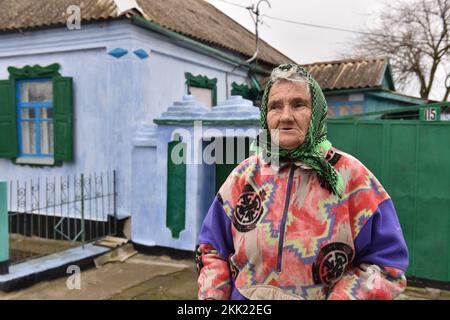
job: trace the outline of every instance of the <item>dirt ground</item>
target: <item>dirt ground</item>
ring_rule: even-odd
[[[195,300],[197,296],[196,270],[192,260],[174,260],[166,256],[156,256],[137,254],[124,262],[108,263],[99,268],[92,268],[81,272],[80,289],[68,289],[67,282],[69,276],[49,281],[43,281],[25,289],[6,293],[0,292],[0,299],[42,299],[69,300],[76,299],[99,300],[161,300],[182,299]],[[404,300],[427,300],[431,299],[450,300],[450,292],[434,289],[408,287],[404,294],[400,295],[397,299]]]
[[[37,237],[30,237],[17,234],[10,234],[9,240],[10,248],[10,261],[14,263],[26,260],[31,258],[35,258],[47,255],[53,253],[65,250],[79,245],[70,241],[66,241],[46,239]]]

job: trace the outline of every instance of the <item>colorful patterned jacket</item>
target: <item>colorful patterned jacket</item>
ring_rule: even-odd
[[[341,173],[345,187],[345,195],[340,199],[323,186],[312,169],[301,163],[285,162],[274,168],[259,156],[253,155],[236,167],[220,189],[205,218],[199,237],[196,255],[200,299],[393,299],[404,290],[406,283],[404,273],[408,265],[408,252],[393,204],[389,196],[373,174],[355,158],[332,147],[325,157]]]

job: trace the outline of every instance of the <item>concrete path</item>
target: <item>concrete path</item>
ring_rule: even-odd
[[[68,289],[67,282],[70,276],[49,281],[41,282],[30,287],[20,290],[6,293],[0,292],[0,299],[62,299],[66,300],[75,299],[100,300],[111,299],[196,299],[196,273],[193,261],[187,260],[173,260],[165,256],[160,257],[138,254],[123,263],[109,263],[99,268],[92,268],[81,272],[80,289]]]

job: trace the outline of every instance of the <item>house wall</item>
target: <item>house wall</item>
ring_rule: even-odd
[[[150,123],[175,101],[180,99],[186,92],[184,73],[200,74],[217,79],[218,102],[226,100],[226,73],[232,70],[233,66],[219,60],[177,45],[162,36],[133,25],[128,20],[81,25],[81,30],[68,31],[64,28],[55,28],[0,35],[0,79],[8,78],[7,66],[20,67],[37,64],[44,66],[55,62],[61,65],[60,71],[63,76],[73,77],[74,113],[74,162],[65,163],[60,167],[33,167],[25,165],[19,166],[6,159],[0,159],[0,180],[16,180],[99,172],[117,169],[118,213],[120,217],[131,214],[132,201],[138,199],[131,194],[132,142],[133,134],[141,122]],[[246,71],[237,69],[229,77],[230,91],[232,82],[246,83]],[[128,54],[116,59],[107,53],[116,48],[128,49]],[[150,56],[142,60],[132,52],[138,49],[144,49]]]
[[[361,93],[343,93],[341,94],[325,94],[328,106],[328,113],[330,117],[338,116],[347,115],[355,113],[367,112],[367,108],[366,104],[365,95]]]
[[[387,93],[384,91],[369,91],[361,90],[349,93],[345,92],[341,93],[325,93],[328,106],[328,113],[330,117],[351,115],[352,114],[364,112],[375,112],[388,110],[415,105],[422,103],[420,99],[409,97],[404,97],[395,93]],[[377,96],[376,93],[385,94],[389,96]],[[343,112],[343,108],[350,112]]]

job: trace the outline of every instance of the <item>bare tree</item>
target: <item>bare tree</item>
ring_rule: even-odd
[[[356,40],[353,48],[355,56],[380,56],[389,57],[395,79],[402,89],[410,87],[411,81],[418,83],[420,90],[420,97],[428,99],[432,90],[444,91],[443,101],[448,100],[450,92],[450,0],[408,0],[395,5],[388,5],[384,11],[380,14],[378,23],[362,34]]]

